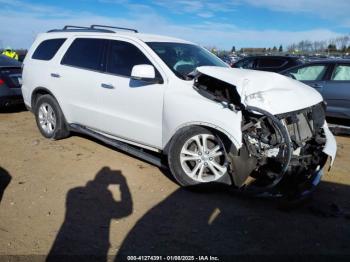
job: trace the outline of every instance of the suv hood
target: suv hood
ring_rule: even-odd
[[[300,82],[276,73],[251,70],[209,66],[197,67],[197,71],[213,78],[226,82],[236,89],[241,98],[241,102],[246,106],[252,106],[261,108],[273,114],[278,114],[290,112],[309,107],[321,102],[323,99],[321,95],[314,89]]]

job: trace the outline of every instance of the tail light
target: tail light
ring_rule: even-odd
[[[0,78],[0,86],[4,84],[5,83],[3,79]]]

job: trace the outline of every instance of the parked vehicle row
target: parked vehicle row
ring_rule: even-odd
[[[320,94],[305,84],[275,73],[231,68],[208,51],[188,41],[167,37],[142,34],[133,29],[114,28],[102,26],[80,27],[67,26],[62,29],[52,30],[38,36],[29,51],[24,62],[22,91],[25,105],[34,113],[38,128],[44,137],[52,139],[61,139],[69,136],[70,131],[82,132],[160,166],[166,162],[178,183],[183,186],[196,185],[211,182],[233,185],[238,190],[250,190],[261,193],[272,189],[279,194],[283,193],[279,185],[288,183],[289,193],[301,189],[308,191],[318,183],[328,156],[334,161],[336,150],[336,142],[325,121],[325,105]],[[148,153],[153,150],[157,155]]]

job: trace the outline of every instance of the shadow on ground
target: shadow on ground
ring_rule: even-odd
[[[125,178],[120,171],[114,171],[104,166],[97,174],[94,180],[90,181],[83,187],[72,188],[67,194],[66,201],[66,212],[65,219],[57,235],[46,261],[64,261],[70,258],[77,259],[77,255],[83,256],[82,261],[90,259],[95,259],[99,261],[106,261],[107,257],[107,253],[110,246],[109,240],[110,224],[112,219],[119,219],[127,216],[132,213],[133,207],[131,195],[128,187]],[[115,201],[112,194],[108,189],[108,185],[119,185],[120,191],[120,201]]]
[[[109,250],[110,221],[128,216],[133,212],[133,201],[126,181],[120,171],[113,171],[108,168],[102,168],[93,181],[89,181],[85,186],[71,189],[67,194],[65,219],[46,261],[64,261],[80,259],[82,261],[106,261],[108,251],[116,253],[115,261],[127,261],[127,256],[148,255],[210,255],[229,256],[227,260],[232,261],[236,255],[248,255],[255,261],[260,257],[266,259],[266,255],[282,256],[288,255],[299,256],[305,259],[305,255],[350,256],[350,213],[350,186],[326,182],[322,182],[311,200],[303,205],[288,211],[280,209],[279,201],[243,197],[233,193],[226,187],[205,188],[194,191],[180,188],[146,213],[129,232],[118,250]],[[115,201],[107,187],[111,184],[120,185],[121,201]]]
[[[193,192],[183,189],[179,189],[149,211],[138,222],[125,239],[117,253],[116,261],[126,260],[128,255],[215,255],[226,256],[247,255],[256,260],[263,257],[254,257],[260,255],[282,255],[301,255],[320,255],[324,254],[333,255],[350,255],[350,221],[347,213],[350,209],[350,190],[349,186],[323,182],[315,193],[313,199],[294,209],[287,211],[280,210],[280,203],[275,201],[240,197],[226,192],[216,190],[209,192]],[[233,257],[227,259],[232,262]]]
[[[0,107],[0,114],[3,113],[17,113],[25,111],[27,111],[27,110],[24,104],[19,104],[21,105],[13,105],[4,107]]]
[[[11,177],[9,173],[4,169],[0,167],[0,204],[5,190],[9,184],[11,180]]]

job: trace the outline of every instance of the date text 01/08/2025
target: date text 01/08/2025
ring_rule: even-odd
[[[214,256],[209,256],[203,255],[205,256],[127,256],[127,260],[130,261],[220,261],[220,259],[218,257]]]

